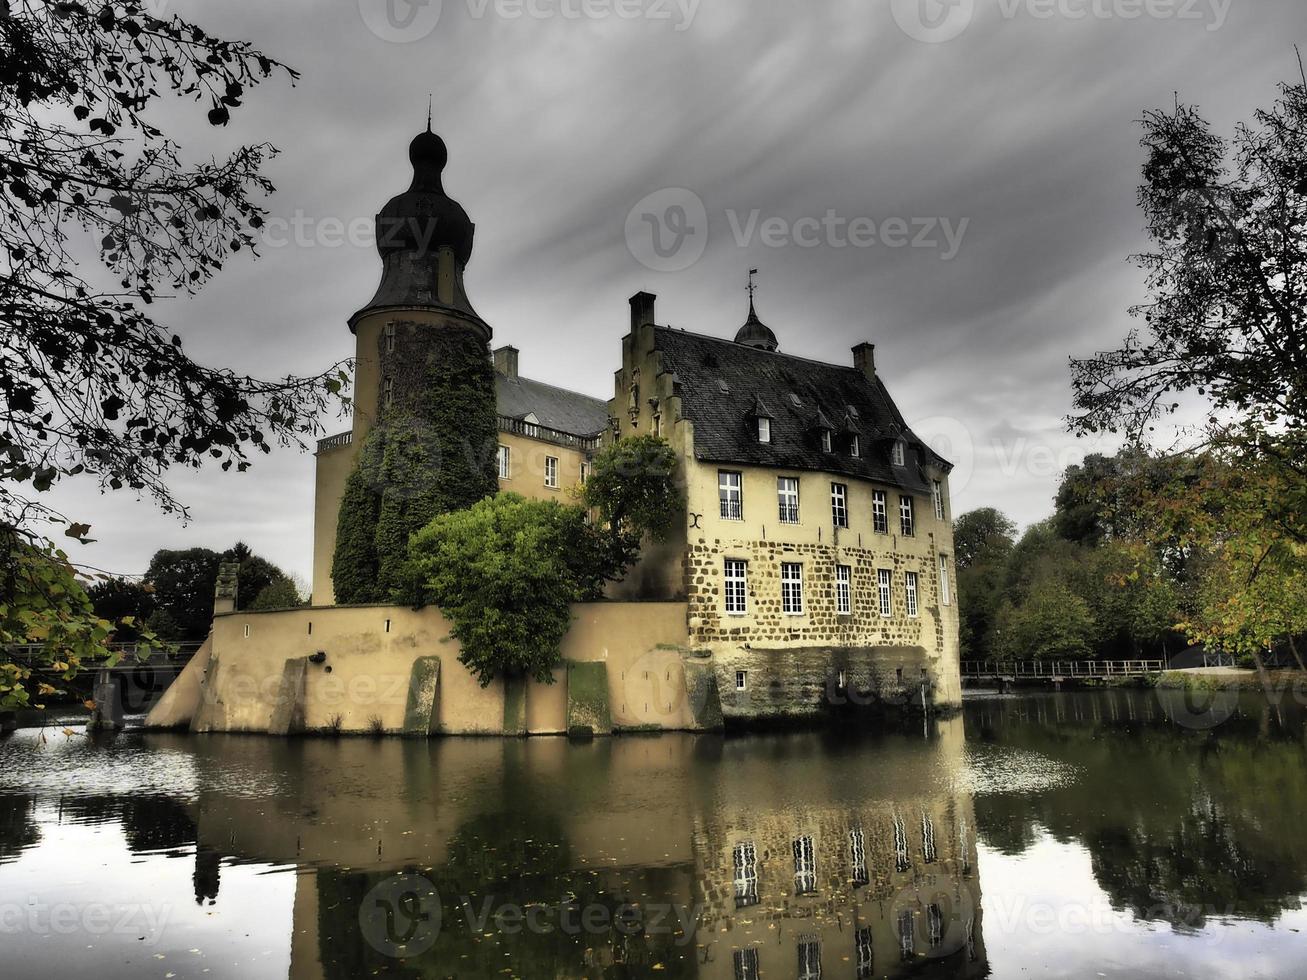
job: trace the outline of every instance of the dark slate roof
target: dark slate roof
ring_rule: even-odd
[[[920,467],[931,464],[947,470],[952,467],[911,432],[880,379],[868,379],[858,368],[834,365],[741,345],[731,341],[664,327],[654,328],[655,348],[662,352],[664,370],[675,373],[684,416],[694,423],[695,458],[708,462],[748,464],[800,470],[841,473],[928,494],[931,485]],[[759,398],[774,415],[770,427],[771,443],[758,443],[754,413]],[[891,462],[892,445],[901,438],[905,443],[906,467],[894,467]],[[831,425],[834,452],[826,453],[821,449],[819,424]],[[848,449],[849,431],[859,435],[861,457],[852,457]]]
[[[606,402],[583,394],[521,377],[510,379],[501,373],[496,373],[497,410],[499,415],[521,419],[533,413],[540,425],[575,435],[593,436],[608,428],[608,407]]]

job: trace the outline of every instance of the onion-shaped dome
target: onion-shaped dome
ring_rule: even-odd
[[[756,313],[752,299],[750,299],[749,316],[745,323],[739,330],[734,339],[735,343],[769,351],[776,351],[779,345],[775,334],[764,324],[760,321]]]
[[[390,253],[401,251],[432,253],[443,247],[451,247],[460,265],[466,265],[471,256],[474,227],[464,208],[445,193],[442,182],[442,173],[448,159],[447,147],[440,137],[429,130],[412,139],[408,155],[414,171],[412,184],[407,191],[391,199],[377,215],[377,248],[383,259]]]

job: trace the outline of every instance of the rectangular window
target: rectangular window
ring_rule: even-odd
[[[905,588],[907,613],[908,617],[917,617],[919,613],[918,592],[918,572],[905,572]]]
[[[719,471],[719,484],[720,510],[722,519],[731,520],[742,520],[742,474],[738,472],[726,471]]]
[[[499,444],[497,456],[498,478],[502,480],[507,480],[511,478],[510,447]]]
[[[771,439],[770,426],[770,419],[766,418],[757,418],[758,432],[758,441],[761,443],[770,443]]]
[[[814,938],[802,937],[797,945],[798,961],[797,980],[820,980],[822,975],[821,970],[820,941]]]
[[[913,909],[904,909],[899,913],[898,926],[898,932],[900,944],[900,953],[902,961],[911,961],[915,955],[915,915]]]
[[[874,970],[873,948],[872,941],[872,930],[870,926],[861,926],[855,934],[855,944],[856,976],[857,980],[867,980],[872,977]]]
[[[873,529],[875,533],[888,534],[887,492],[876,490],[873,494]]]
[[[832,451],[832,436],[830,430],[822,430],[821,435],[821,442],[822,450],[828,453]]]
[[[747,690],[748,680],[748,675],[747,671],[736,671],[735,683],[736,683],[736,691],[743,691]]]
[[[735,980],[759,980],[760,972],[759,951],[755,946],[733,951],[734,976]]]
[[[795,615],[803,615],[803,592],[802,565],[797,563],[781,563],[781,574],[782,610],[784,614]]]
[[[581,461],[579,469],[579,479],[582,484],[586,483],[589,476],[590,464],[585,461]]]
[[[932,950],[938,949],[942,944],[944,936],[944,919],[941,905],[932,902],[926,909],[928,946]]]
[[[395,348],[395,326],[394,322],[390,322],[385,325],[385,348],[388,353],[393,352]]]
[[[795,524],[799,523],[799,478],[779,477],[778,484],[779,519],[781,523]]]
[[[864,886],[869,883],[869,876],[866,857],[864,831],[860,828],[854,828],[849,834],[850,844],[852,883],[855,888]]]
[[[839,528],[848,528],[847,491],[847,486],[839,483],[831,483],[832,518],[834,527]]]
[[[737,615],[745,615],[747,608],[747,564],[744,560],[726,559],[724,563],[724,584],[725,610],[728,614]]]
[[[881,568],[878,572],[878,591],[879,613],[881,617],[888,618],[892,615],[892,571]]]
[[[735,900],[737,909],[759,903],[756,847],[753,841],[745,841],[735,846],[733,853]]]
[[[942,605],[947,606],[951,604],[951,598],[949,577],[948,558],[944,555],[939,556],[939,580],[940,600]]]
[[[817,887],[813,839],[809,834],[794,839],[792,847],[795,865],[795,895],[813,894]]]
[[[934,506],[934,510],[936,519],[942,521],[946,519],[946,514],[944,498],[943,486],[941,481],[935,480],[932,485]]]
[[[912,537],[915,533],[915,528],[913,498],[905,495],[900,497],[900,512],[901,532],[904,537]]]
[[[854,457],[860,457],[860,441],[858,435],[855,434],[851,436],[850,443],[850,455]]]
[[[549,488],[556,488],[559,486],[558,479],[558,466],[559,462],[558,458],[550,456],[545,456],[544,479],[544,485]]]
[[[893,465],[897,467],[902,467],[906,465],[906,456],[905,447],[903,442],[896,442],[893,446],[891,456]]]
[[[852,568],[846,565],[836,565],[836,599],[837,615],[851,615],[851,590]]]
[[[383,379],[383,407],[388,408],[393,407],[393,382],[391,378],[387,377]]]

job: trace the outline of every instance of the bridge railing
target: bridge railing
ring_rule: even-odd
[[[1058,678],[1100,678],[1124,676],[1136,676],[1162,672],[1166,668],[1163,660],[1135,659],[1131,660],[1065,661],[1044,660],[1028,661],[963,661],[961,665],[961,676],[973,678],[1008,677],[1019,679]]]
[[[119,656],[118,667],[130,667],[136,665],[160,665],[183,664],[189,661],[203,644],[196,642],[152,646],[145,654],[141,652],[141,643],[113,643],[105,645],[109,652]],[[40,644],[16,644],[3,647],[4,656],[9,662],[36,667],[43,666],[48,659],[45,646]],[[82,660],[82,669],[98,667],[105,662],[104,658]]]

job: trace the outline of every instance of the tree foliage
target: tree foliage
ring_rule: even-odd
[[[600,598],[605,583],[619,578],[636,556],[641,539],[666,535],[683,507],[683,495],[675,480],[672,451],[662,439],[640,437],[619,441],[598,454],[582,498],[604,518],[593,522],[584,507],[528,499],[509,493],[481,500],[469,508],[439,516],[413,537],[398,596],[414,605],[436,604],[451,621],[462,648],[460,659],[486,685],[497,676],[528,676],[548,682],[561,657],[561,643],[571,623],[570,603]]]
[[[288,575],[278,567],[257,555],[244,543],[240,542],[222,553],[205,548],[156,551],[144,577],[153,594],[155,607],[151,621],[156,634],[170,640],[196,642],[208,635],[213,616],[215,590],[220,564],[238,563],[237,609],[252,609],[257,598],[271,588],[298,593]]]
[[[275,150],[267,144],[238,147],[225,157],[190,162],[153,118],[169,94],[197,103],[211,125],[224,126],[252,86],[274,74],[294,79],[294,72],[245,43],[223,40],[178,17],[155,17],[147,5],[125,0],[97,3],[9,0],[0,4],[0,232],[0,500],[0,529],[8,546],[0,556],[0,574],[17,584],[40,584],[30,573],[33,554],[56,555],[61,551],[44,539],[50,522],[67,524],[69,537],[86,540],[87,525],[66,520],[40,502],[40,494],[65,477],[87,475],[109,491],[126,488],[151,497],[167,511],[186,512],[165,483],[169,469],[213,463],[242,470],[274,444],[298,444],[319,431],[318,416],[341,389],[344,373],[265,380],[197,363],[184,353],[180,338],[151,317],[148,306],[165,291],[192,292],[204,285],[235,254],[254,251],[265,213],[258,200],[273,189],[262,169]],[[65,589],[67,621],[97,633],[80,611],[82,598]],[[82,271],[77,256],[99,252],[100,272]],[[47,600],[33,594],[19,600],[37,605]]]
[[[1216,646],[1251,652],[1302,634],[1304,624],[1289,612],[1303,576],[1307,534],[1307,307],[1307,79],[1299,63],[1299,80],[1282,86],[1280,97],[1227,139],[1219,137],[1192,106],[1145,114],[1143,145],[1147,156],[1139,199],[1154,247],[1137,259],[1148,275],[1150,301],[1131,312],[1145,322],[1119,349],[1072,362],[1076,411],[1069,423],[1077,433],[1123,432],[1134,445],[1146,442],[1159,422],[1195,402],[1207,406],[1201,432],[1173,453],[1184,465],[1161,481],[1136,478],[1125,483],[1141,505],[1139,536],[1163,545],[1204,569],[1186,628],[1194,638]]]

